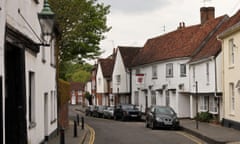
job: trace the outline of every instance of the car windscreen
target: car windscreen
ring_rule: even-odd
[[[135,109],[137,108],[133,105],[122,105],[122,109]]]
[[[175,114],[173,110],[169,108],[159,107],[157,108],[156,108],[155,112],[159,114],[173,115]]]

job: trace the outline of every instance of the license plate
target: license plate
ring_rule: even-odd
[[[131,115],[131,117],[137,117],[137,115]]]
[[[172,122],[165,122],[165,125],[172,125]]]

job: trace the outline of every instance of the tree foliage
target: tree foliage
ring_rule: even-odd
[[[109,31],[111,29],[106,24],[106,15],[110,12],[109,10],[110,6],[106,6],[102,3],[98,3],[97,0],[49,0],[52,9],[56,15],[56,21],[60,35],[57,40],[59,48],[59,61],[60,63],[68,61],[73,61],[79,63],[83,62],[84,59],[94,59],[101,54],[100,46],[99,48],[100,41],[104,39],[104,33]]]
[[[90,79],[91,73],[90,75],[91,70],[93,67],[92,65],[88,64],[81,64],[69,62],[64,62],[60,68],[60,78],[61,78],[67,81],[81,82],[85,83],[86,82]]]

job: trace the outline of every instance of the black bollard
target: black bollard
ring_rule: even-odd
[[[79,120],[80,122],[79,118],[79,114],[77,114],[77,123],[79,127]]]
[[[77,137],[77,123],[75,119],[74,122],[74,137]]]
[[[84,129],[84,117],[82,117],[81,121],[82,119],[82,129]]]
[[[61,128],[60,131],[60,144],[65,144],[65,137],[64,132],[64,128]]]

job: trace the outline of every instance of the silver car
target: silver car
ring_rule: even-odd
[[[108,108],[104,110],[103,113],[103,118],[110,118],[108,119],[113,118],[114,114],[114,107],[112,106],[110,107],[106,107]]]

